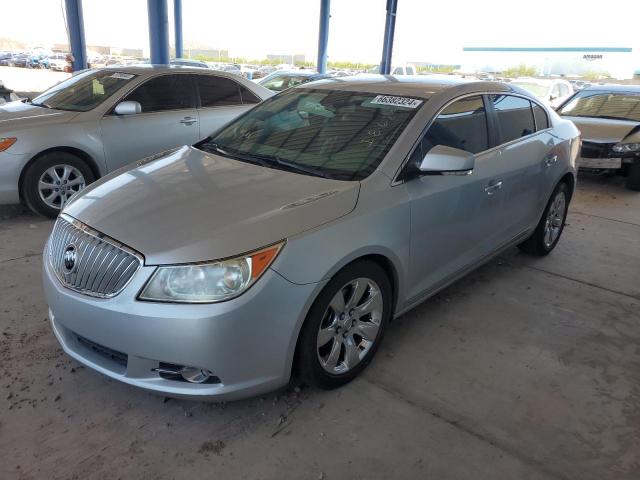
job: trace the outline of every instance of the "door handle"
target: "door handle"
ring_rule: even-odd
[[[498,181],[496,182],[492,182],[488,185],[486,186],[484,190],[488,195],[492,195],[502,188],[502,181]]]
[[[197,119],[193,117],[185,117],[179,122],[186,125],[190,125],[197,122]]]
[[[544,159],[544,163],[546,167],[549,167],[554,164],[558,161],[558,156],[556,155],[549,155]]]

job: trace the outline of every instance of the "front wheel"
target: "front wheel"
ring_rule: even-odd
[[[532,236],[518,246],[523,252],[539,256],[544,256],[550,253],[556,246],[564,229],[570,197],[569,187],[566,183],[562,182],[557,185],[551,196],[543,214]]]
[[[299,375],[303,382],[324,389],[331,389],[339,387],[351,381],[367,366],[375,354],[382,339],[385,328],[392,314],[392,291],[390,282],[385,271],[375,262],[366,260],[353,263],[338,273],[324,288],[314,303],[303,326],[300,336],[297,355]]]
[[[65,152],[51,152],[40,157],[29,166],[24,176],[23,185],[23,197],[28,207],[35,212],[51,218],[55,218],[72,196],[82,190],[87,185],[94,181],[94,175],[88,164],[76,156]]]

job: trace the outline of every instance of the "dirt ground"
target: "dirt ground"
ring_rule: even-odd
[[[403,316],[391,326],[375,360],[361,378],[334,392],[292,388],[260,398],[226,404],[202,403],[166,399],[113,381],[78,364],[61,351],[47,323],[40,279],[42,247],[53,223],[13,208],[0,210],[0,479],[346,479],[517,479],[636,480],[640,478],[640,194],[626,191],[618,178],[581,178],[562,241],[552,255],[543,259],[530,258],[513,249]]]

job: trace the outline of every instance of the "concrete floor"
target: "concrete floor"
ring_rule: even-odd
[[[79,365],[62,353],[49,328],[40,283],[41,250],[52,222],[6,209],[0,223],[0,479],[185,478],[341,479],[345,478],[514,479],[640,479],[640,194],[626,191],[618,178],[582,178],[562,241],[552,255],[541,260],[524,256],[513,249],[407,314],[392,325],[375,360],[362,377],[338,391],[290,390],[231,404],[206,404],[164,399],[112,381]]]

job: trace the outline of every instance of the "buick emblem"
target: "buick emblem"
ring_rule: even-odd
[[[66,248],[63,254],[63,264],[64,272],[68,274],[72,273],[76,265],[77,247],[73,244],[69,244]]]

